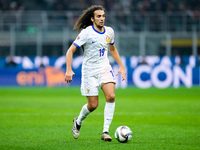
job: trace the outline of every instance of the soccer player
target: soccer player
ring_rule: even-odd
[[[98,5],[93,5],[86,10],[85,10],[78,20],[74,25],[74,29],[81,31],[73,43],[69,48],[66,54],[66,66],[65,81],[68,83],[72,82],[72,78],[75,74],[72,70],[72,62],[73,54],[76,50],[78,46],[83,48],[84,56],[82,67],[81,90],[81,94],[87,97],[87,104],[84,105],[81,110],[79,116],[74,118],[73,122],[74,122],[72,133],[75,139],[79,138],[80,130],[81,126],[84,119],[93,111],[97,108],[99,103],[98,94],[98,89],[101,88],[105,96],[106,102],[104,112],[104,119],[103,132],[100,139],[107,141],[111,141],[112,139],[109,134],[109,128],[112,121],[115,107],[115,77],[107,56],[108,50],[119,66],[119,69],[117,75],[120,73],[122,74],[122,80],[126,80],[126,72],[114,43],[114,32],[112,28],[104,25],[105,19],[105,10],[102,6]]]

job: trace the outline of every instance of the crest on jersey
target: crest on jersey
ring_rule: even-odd
[[[90,89],[87,89],[87,93],[89,93]]]
[[[106,37],[107,44],[108,43],[110,42],[110,38],[108,37]]]

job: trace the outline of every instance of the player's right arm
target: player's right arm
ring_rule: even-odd
[[[66,67],[65,80],[68,84],[69,83],[72,81],[72,77],[76,74],[72,71],[72,63],[73,55],[77,48],[73,43],[69,48],[66,54]]]

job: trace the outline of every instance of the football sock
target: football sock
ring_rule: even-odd
[[[81,126],[81,125],[83,121],[90,113],[90,112],[87,107],[87,104],[85,104],[82,108],[79,115],[77,120],[77,124]]]
[[[109,127],[112,121],[114,113],[115,106],[115,102],[111,103],[110,102],[106,102],[106,104],[104,110],[104,123],[103,132],[109,132]]]
[[[81,127],[81,125],[78,125],[76,121],[76,127],[79,131]]]

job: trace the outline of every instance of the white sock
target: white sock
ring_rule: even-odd
[[[87,107],[87,104],[85,104],[82,108],[78,117],[77,122],[78,125],[81,125],[83,121],[90,113],[90,112]]]
[[[103,132],[109,132],[109,128],[113,118],[115,107],[115,102],[111,103],[110,102],[106,102],[106,104],[104,110],[104,123]]]

